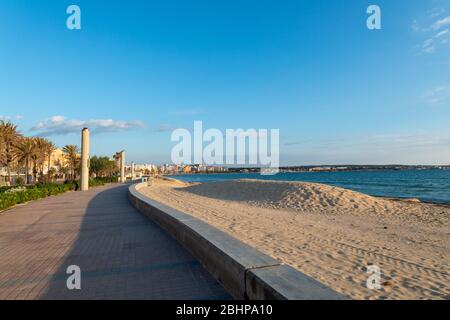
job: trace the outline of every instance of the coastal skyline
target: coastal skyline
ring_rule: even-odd
[[[0,117],[17,123],[24,134],[50,137],[60,146],[79,142],[80,127],[88,126],[92,132],[92,154],[111,155],[126,145],[127,161],[159,163],[170,162],[171,132],[177,128],[192,129],[194,120],[202,120],[207,128],[255,128],[280,129],[280,166],[297,165],[355,164],[426,164],[445,165],[450,163],[450,79],[450,1],[427,0],[413,3],[406,1],[375,1],[382,11],[382,30],[368,30],[366,25],[368,1],[348,1],[344,8],[338,1],[285,1],[282,6],[269,1],[183,2],[110,2],[101,5],[87,1],[75,1],[82,11],[82,30],[69,30],[65,27],[67,2],[46,1],[31,3],[24,1],[5,1],[0,4],[0,39],[3,48],[0,52]]]

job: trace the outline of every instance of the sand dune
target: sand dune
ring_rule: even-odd
[[[365,216],[369,215],[381,217],[389,217],[398,219],[415,220],[429,224],[442,225],[450,225],[449,206],[440,206],[420,203],[416,198],[402,201],[369,196],[361,193],[342,188],[314,183],[307,183],[242,179],[242,180],[190,185],[182,182],[180,186],[186,187],[183,191],[206,197],[224,200],[237,201],[264,208],[281,209],[289,209],[302,212],[333,214],[337,215],[346,214]]]
[[[399,201],[373,197],[341,188],[318,184],[309,183],[244,180],[198,184],[192,184],[161,179],[156,179],[152,186],[140,191],[156,200],[183,211],[207,222],[281,261],[289,264],[354,299],[450,299],[450,276],[448,271],[450,263],[450,207],[426,204],[415,201]],[[367,267],[373,264],[381,267],[383,288],[379,290],[371,290],[366,287]]]

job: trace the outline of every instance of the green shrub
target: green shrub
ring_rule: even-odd
[[[96,187],[105,185],[107,183],[117,183],[117,177],[97,177],[99,178],[95,178],[89,179],[89,187]],[[78,180],[75,182],[77,186],[77,191],[80,187],[81,181]]]
[[[94,181],[94,183],[100,183],[104,184],[109,183],[117,183],[118,180],[117,177],[98,177],[90,180],[92,181],[90,182]]]
[[[69,191],[75,191],[80,189],[80,181],[65,181],[64,184],[49,183],[45,184],[38,183],[38,184],[31,186],[26,186],[25,188],[3,187],[0,188],[0,210],[1,210],[29,201],[47,197],[53,195],[57,195]],[[117,182],[117,178],[111,177],[104,178],[97,178],[89,180],[89,185],[92,187],[104,185],[106,183]]]
[[[6,208],[29,201],[47,197],[48,196],[60,194],[71,190],[75,190],[76,186],[73,182],[60,185],[56,184],[38,184],[34,186],[28,186],[24,189],[15,188],[15,189],[10,188],[1,193],[0,194],[0,210],[6,209]]]
[[[2,193],[8,190],[14,188],[11,186],[3,186],[1,187],[0,188],[0,193]]]
[[[24,186],[25,185],[25,181],[24,178],[20,177],[19,176],[16,180],[16,185],[20,186]]]

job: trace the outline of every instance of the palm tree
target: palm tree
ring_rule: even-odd
[[[19,142],[14,146],[15,150],[15,154],[19,163],[25,164],[26,184],[31,184],[31,178],[29,174],[30,169],[30,165],[34,156],[36,152],[36,144],[35,139],[31,138],[21,138]]]
[[[13,147],[21,135],[17,130],[17,126],[8,121],[0,120],[0,138],[2,142],[3,151],[2,149],[3,158],[1,162],[6,163],[7,168],[8,180],[9,184],[11,181],[11,167],[13,163],[14,159],[14,153],[13,151],[14,147]]]
[[[0,168],[4,167],[3,166],[6,162],[6,153],[2,131],[0,131]]]
[[[49,140],[45,139],[46,143],[45,144],[45,151],[47,159],[47,173],[49,181],[51,180],[50,170],[51,168],[51,156],[56,149],[56,147],[54,143]]]
[[[48,160],[49,144],[49,140],[42,138],[37,137],[35,140],[36,147],[35,154],[33,158],[35,162],[35,166],[36,172],[38,168],[39,170],[39,176],[42,182],[44,182],[44,168],[46,160]]]
[[[78,161],[78,155],[79,151],[78,146],[74,145],[65,145],[62,150],[64,153],[67,160],[69,164],[71,179],[75,179],[75,169],[77,165]]]

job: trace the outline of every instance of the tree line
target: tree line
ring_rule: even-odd
[[[52,166],[52,155],[57,148],[55,144],[48,139],[39,137],[27,137],[20,133],[17,126],[10,121],[0,120],[0,166],[7,169],[7,183],[12,184],[12,172],[24,172],[26,180],[21,183],[31,184],[36,182],[45,183],[51,182],[61,176],[68,180],[72,181],[78,179],[80,172],[80,151],[78,145],[65,145],[62,149],[64,161],[56,166]],[[111,177],[117,175],[118,171],[116,162],[106,157],[93,156],[90,160],[90,174],[99,177]],[[44,171],[47,166],[47,172]]]

